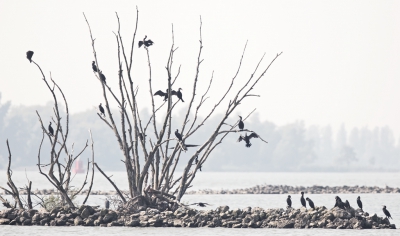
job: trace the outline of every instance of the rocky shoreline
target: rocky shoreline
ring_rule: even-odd
[[[161,211],[157,209],[151,208],[133,214],[129,214],[108,209],[101,209],[89,206],[83,205],[78,209],[63,208],[59,207],[48,212],[43,209],[39,210],[34,209],[30,210],[6,209],[0,212],[0,225],[27,225],[54,226],[90,226],[113,227],[119,226],[134,227],[215,227],[238,228],[314,228],[337,229],[396,229],[395,225],[390,223],[388,219],[380,217],[375,214],[372,216],[360,209],[356,209],[351,208],[344,210],[337,207],[330,209],[323,207],[316,207],[315,210],[302,208],[298,209],[293,208],[283,209],[263,209],[257,207],[231,210],[228,206],[221,206],[214,210],[198,210],[187,207],[180,207],[175,211]]]
[[[332,186],[334,187],[326,186],[320,186],[316,185],[307,187],[299,186],[275,185],[257,185],[250,188],[227,190],[222,189],[220,190],[206,189],[194,191],[189,191],[185,194],[204,194],[202,195],[209,194],[297,194],[301,192],[305,192],[307,194],[341,194],[364,193],[370,193],[374,194],[385,193],[400,193],[400,188],[386,186],[385,188],[374,186]],[[32,191],[33,194],[42,195],[58,195],[57,191],[54,189],[45,189],[39,190],[37,189]],[[108,191],[92,190],[90,194],[93,195],[117,195],[116,191],[112,190]],[[21,195],[26,195],[27,193],[26,189],[21,189],[20,192]],[[84,195],[87,194],[87,190],[84,190],[80,193]],[[0,194],[7,195],[8,193],[0,190]]]

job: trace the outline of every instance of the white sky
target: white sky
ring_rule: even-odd
[[[10,100],[13,105],[27,105],[44,104],[51,99],[36,67],[28,62],[25,56],[27,49],[35,52],[33,58],[48,75],[51,70],[54,79],[61,85],[68,99],[70,110],[75,113],[95,107],[102,101],[99,82],[95,78],[91,69],[93,57],[87,26],[82,15],[83,11],[89,19],[96,42],[99,64],[112,88],[117,88],[116,40],[112,32],[117,30],[115,11],[119,13],[126,48],[134,30],[135,6],[139,8],[138,40],[146,35],[156,43],[150,49],[155,90],[166,88],[166,75],[165,66],[171,42],[171,24],[174,23],[175,43],[179,48],[176,53],[175,66],[182,64],[180,79],[177,86],[183,88],[184,99],[188,99],[194,75],[199,43],[199,16],[202,15],[203,25],[204,60],[200,77],[200,89],[204,89],[213,69],[216,87],[211,91],[210,100],[218,98],[220,90],[234,74],[245,42],[249,40],[241,78],[243,82],[264,52],[266,56],[263,64],[264,68],[277,53],[283,51],[282,55],[274,64],[254,93],[262,94],[261,98],[252,98],[239,109],[243,114],[257,107],[261,117],[280,125],[303,119],[307,125],[331,125],[335,128],[344,123],[348,131],[353,127],[390,126],[398,139],[400,134],[400,1],[247,1],[181,1],[0,1],[0,90],[3,102]],[[147,86],[148,75],[145,49],[134,50],[135,78],[144,99],[148,99]]]

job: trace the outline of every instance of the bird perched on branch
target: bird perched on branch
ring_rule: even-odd
[[[306,202],[304,198],[304,192],[301,192],[301,198],[300,199],[302,206],[306,208]]]
[[[140,140],[144,140],[147,135],[142,133],[138,133],[138,135],[140,139]]]
[[[249,147],[253,144],[250,143],[250,139],[253,138],[258,138],[259,136],[255,133],[254,132],[252,133],[248,136],[246,132],[245,136],[240,135],[240,136],[237,142],[241,142],[243,139],[246,143],[246,147],[250,148]]]
[[[390,218],[393,219],[391,216],[391,215],[388,210],[387,210],[385,205],[383,205],[383,209],[382,209],[384,213],[386,216],[386,218]]]
[[[360,209],[364,208],[363,207],[362,201],[361,200],[359,195],[357,198],[357,204]]]
[[[153,41],[149,39],[150,40],[146,40],[147,36],[148,35],[146,35],[143,40],[138,42],[139,49],[143,44],[146,48],[147,47],[152,46],[154,42]]]
[[[168,98],[168,89],[167,89],[165,94],[163,91],[159,90],[153,95],[155,96],[157,95],[165,98],[164,99],[163,101],[166,101]]]
[[[202,207],[206,207],[208,205],[212,205],[210,204],[201,202],[197,202],[199,203],[194,203],[189,205],[196,205]]]
[[[101,103],[100,102],[99,109],[100,111],[103,116],[105,117],[105,112],[104,108],[103,108]]]
[[[178,98],[179,99],[183,102],[185,101],[182,99],[182,94],[180,90],[183,90],[180,88],[179,87],[178,91],[174,91],[174,90],[171,91],[171,95],[176,95]]]
[[[97,65],[96,67],[95,61],[92,61],[92,68],[94,72],[98,72]]]
[[[104,74],[100,71],[99,74],[99,76],[102,82],[103,81],[106,85],[106,78]]]
[[[243,117],[239,116],[240,119],[238,125],[239,129],[242,130],[244,129],[244,121],[243,123],[242,118]]]
[[[51,136],[54,136],[54,131],[51,125],[52,123],[51,121],[48,127],[48,130]]]
[[[30,62],[31,64],[32,60],[32,57],[34,53],[33,51],[28,51],[26,52],[27,58]]]
[[[309,205],[312,209],[316,209],[315,208],[313,201],[309,198],[307,196],[306,200],[308,201]]]
[[[286,200],[287,203],[289,208],[291,208],[292,204],[291,197],[289,194]]]

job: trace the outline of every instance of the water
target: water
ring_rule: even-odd
[[[193,189],[227,189],[251,187],[260,184],[303,186],[321,185],[326,186],[356,185],[383,186],[400,187],[400,173],[394,173],[224,173],[202,172],[197,175]],[[364,235],[400,235],[400,230],[343,230],[311,229],[245,229],[203,228],[131,228],[119,227],[111,228],[89,227],[40,227],[34,226],[28,227],[0,226],[0,235],[75,235],[79,234],[92,235],[130,235],[134,234],[145,235],[251,235],[297,235],[301,236],[310,235]],[[182,198],[182,203],[205,202],[213,205],[204,208],[196,207],[198,209],[214,209],[218,206],[227,205],[232,209],[250,206],[258,206],[264,208],[285,208],[287,195],[271,195],[245,194],[243,195],[187,195]],[[381,205],[385,204],[393,217],[392,223],[400,228],[400,194],[340,194],[341,200],[348,200],[352,206],[356,206],[356,197],[360,196],[364,205],[364,210],[371,214],[375,213],[379,216],[384,216]],[[313,200],[316,206],[324,205],[329,208],[333,207],[335,194],[313,194],[308,196]],[[28,176],[33,183],[33,188],[53,188],[42,175],[32,172],[28,172]],[[95,183],[92,189],[99,190],[113,190],[111,186],[104,177],[96,173]],[[109,175],[113,175],[112,179],[124,190],[126,174],[122,172],[110,172]],[[25,172],[15,172],[13,178],[18,188],[26,184]],[[105,196],[89,196],[88,205],[103,205]],[[300,207],[300,194],[292,194],[293,207]],[[79,175],[74,179],[78,182],[84,179],[84,175]],[[6,178],[0,178],[0,186],[5,186]],[[77,201],[82,202],[85,196],[78,196]],[[0,173],[0,176],[5,176],[5,173]]]

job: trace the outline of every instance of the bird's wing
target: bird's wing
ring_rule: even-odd
[[[158,90],[154,95],[164,96],[166,94],[160,90]]]
[[[238,142],[240,142],[245,139],[241,136],[240,136],[238,140],[236,141]]]
[[[172,90],[171,93],[171,95],[177,95],[177,92],[174,90]]]
[[[249,135],[249,139],[254,138],[258,138],[259,136],[255,133],[254,132]]]
[[[139,41],[138,44],[139,48],[143,45],[143,41]]]
[[[196,147],[201,145],[197,145],[185,144],[186,147]]]

